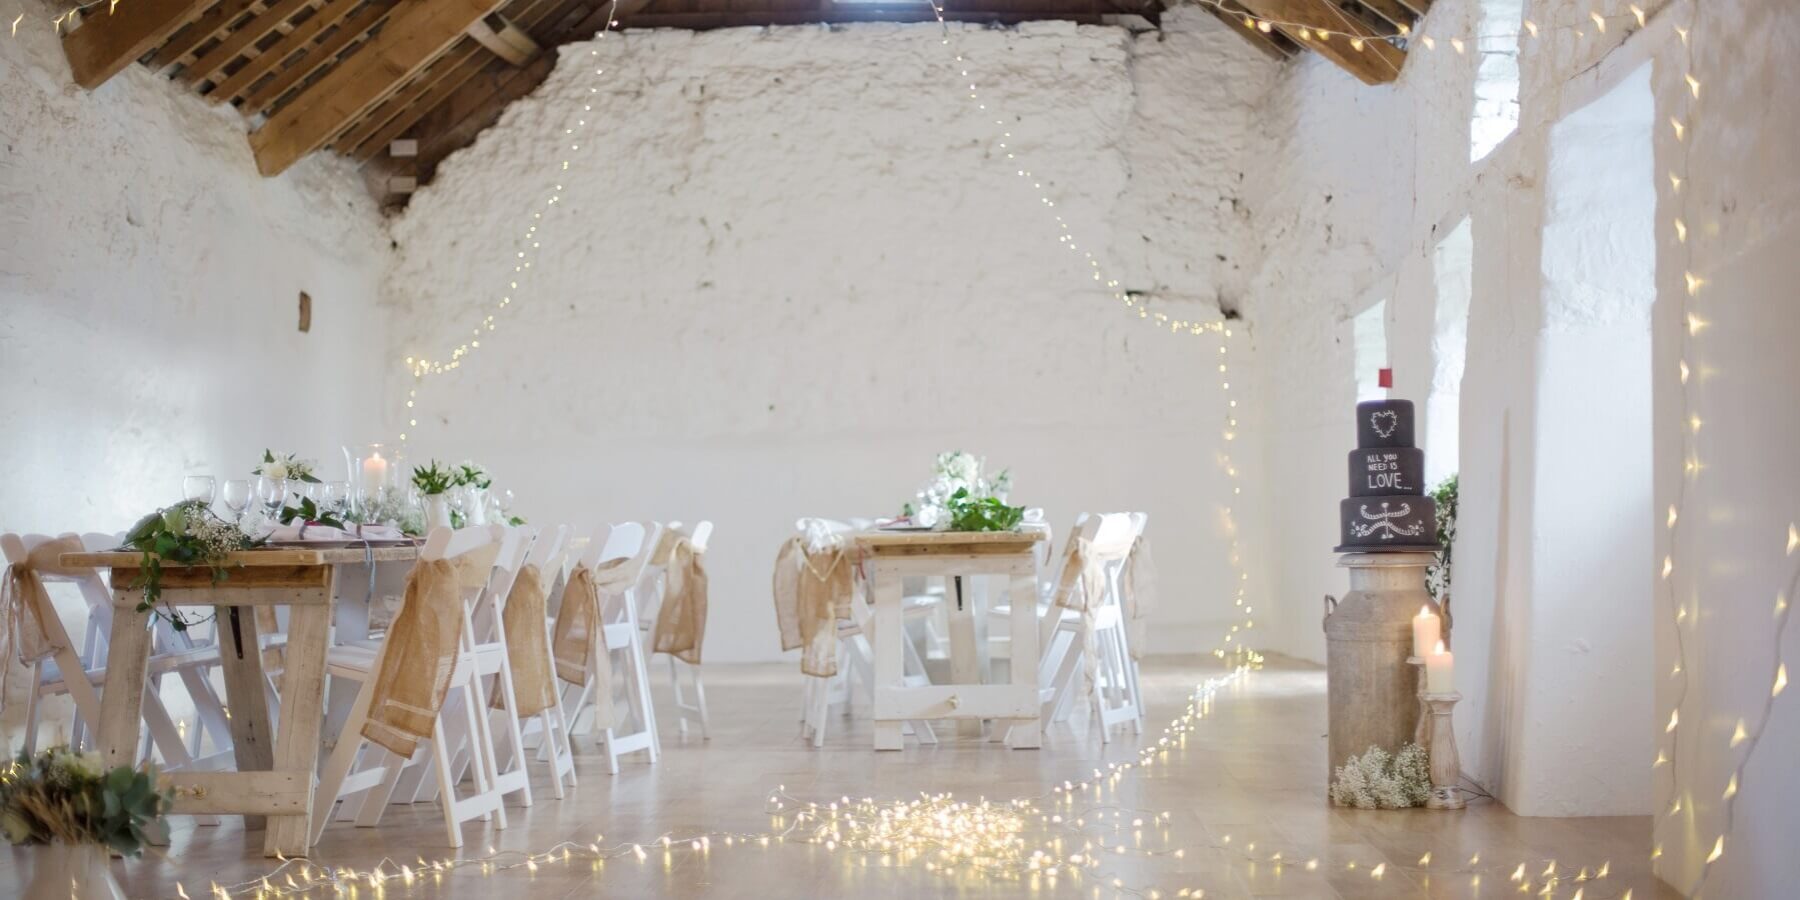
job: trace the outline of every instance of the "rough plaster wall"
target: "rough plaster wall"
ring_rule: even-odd
[[[74,87],[57,40],[47,27],[21,27],[16,38],[0,38],[0,244],[0,468],[0,529],[23,532],[116,531],[150,509],[178,498],[184,473],[244,476],[265,444],[335,462],[339,443],[375,434],[385,345],[377,292],[387,253],[377,213],[351,170],[322,159],[310,160],[280,179],[262,179],[253,166],[241,121],[134,65],[92,94]],[[297,333],[297,294],[304,289],[314,298],[312,332]],[[45,22],[51,14],[33,5],[29,18]]]
[[[1016,470],[1018,499],[1045,507],[1060,531],[1081,510],[1145,508],[1164,553],[1157,649],[1189,652],[1213,646],[1231,605],[1218,508],[1229,490],[1215,462],[1222,418],[1214,340],[1170,337],[1130,317],[1084,274],[1081,256],[1062,249],[1048,209],[996,146],[935,26],[870,26],[633,33],[569,47],[551,80],[445,166],[391,229],[400,251],[387,291],[402,309],[394,355],[437,351],[492,309],[508,279],[514,245],[555,183],[567,187],[542,226],[543,255],[471,364],[423,385],[413,454],[480,458],[518,492],[532,519],[589,525],[635,518],[716,520],[709,659],[773,659],[778,647],[766,586],[774,553],[798,515],[874,515],[895,511],[924,478],[933,452],[960,446]],[[1013,144],[1085,246],[1105,248],[1118,278],[1176,315],[1207,317],[1218,297],[1241,293],[1250,244],[1239,199],[1253,112],[1242,99],[1272,67],[1208,17],[1177,13],[1166,36],[1048,23],[1011,30],[958,29],[955,39],[989,108],[1006,116]],[[567,154],[557,138],[590,101],[598,128]],[[1242,72],[1248,86],[1229,86],[1213,74]]]
[[[1788,530],[1800,516],[1799,407],[1793,397],[1800,378],[1800,312],[1794,287],[1800,279],[1800,182],[1793,165],[1800,156],[1800,94],[1792,88],[1800,61],[1800,6],[1751,0],[1716,0],[1684,10],[1683,25],[1693,19],[1693,70],[1702,87],[1687,145],[1675,141],[1669,127],[1657,127],[1659,171],[1683,159],[1691,176],[1679,197],[1662,180],[1660,202],[1690,222],[1688,243],[1678,243],[1669,213],[1658,216],[1656,358],[1657,510],[1675,502],[1686,458],[1682,437],[1692,415],[1704,423],[1687,447],[1702,466],[1689,486],[1673,546],[1659,526],[1657,553],[1673,555],[1674,571],[1655,596],[1657,723],[1664,723],[1682,683],[1668,676],[1678,658],[1672,599],[1686,602],[1692,615],[1682,634],[1689,680],[1671,765],[1660,768],[1655,779],[1655,808],[1667,811],[1679,798],[1682,812],[1656,818],[1660,873],[1676,887],[1690,891],[1707,867],[1704,897],[1786,897],[1799,885],[1800,771],[1794,764],[1800,741],[1800,624],[1791,613],[1784,633],[1774,632],[1776,596],[1800,603],[1794,584],[1800,553],[1786,545]],[[1658,59],[1656,90],[1661,111],[1690,110],[1680,42],[1668,41]],[[1727,821],[1722,797],[1728,780],[1750,745],[1729,746],[1739,719],[1759,738],[1738,792],[1735,821]],[[1791,681],[1761,725],[1779,645]],[[1709,323],[1680,352],[1684,307]],[[1692,369],[1690,406],[1683,408],[1677,361],[1685,356]],[[1687,270],[1707,279],[1697,298],[1683,301]],[[1718,835],[1727,833],[1722,858],[1705,867]]]
[[[1318,597],[1344,590],[1329,549],[1336,537],[1330,509],[1343,494],[1342,453],[1353,445],[1350,317],[1378,301],[1388,299],[1390,360],[1396,368],[1397,394],[1424,404],[1433,370],[1434,248],[1466,215],[1472,220],[1474,285],[1460,419],[1462,507],[1454,600],[1459,691],[1458,729],[1465,770],[1522,815],[1648,812],[1648,771],[1641,762],[1655,754],[1648,721],[1610,733],[1573,734],[1547,725],[1570,716],[1570,696],[1591,710],[1649,709],[1649,650],[1642,627],[1558,632],[1558,619],[1529,588],[1543,573],[1532,544],[1556,535],[1581,540],[1536,517],[1533,446],[1556,436],[1537,431],[1540,345],[1546,327],[1540,257],[1548,126],[1578,102],[1569,85],[1580,81],[1585,98],[1602,69],[1621,77],[1606,61],[1631,29],[1627,3],[1599,4],[1615,26],[1604,35],[1575,35],[1590,6],[1564,2],[1535,4],[1528,13],[1547,36],[1522,50],[1521,129],[1478,165],[1469,162],[1469,124],[1478,61],[1449,50],[1449,37],[1474,32],[1478,0],[1447,0],[1434,4],[1420,31],[1437,39],[1437,52],[1416,48],[1396,84],[1387,88],[1362,87],[1320,59],[1304,59],[1282,71],[1265,117],[1271,133],[1291,135],[1285,150],[1253,174],[1252,208],[1264,246],[1264,268],[1251,281],[1252,318],[1281,329],[1259,358],[1266,387],[1272,528],[1294,551],[1278,570],[1275,648],[1322,659]],[[1587,674],[1602,660],[1624,659],[1628,676],[1600,682]]]

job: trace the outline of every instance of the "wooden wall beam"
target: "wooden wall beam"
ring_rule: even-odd
[[[1276,29],[1295,41],[1329,59],[1366,84],[1375,85],[1390,83],[1397,79],[1405,60],[1406,53],[1381,38],[1381,34],[1361,19],[1337,6],[1330,0],[1239,0],[1243,6],[1259,17],[1287,24],[1277,25]],[[1312,29],[1326,29],[1358,36],[1362,39],[1360,49],[1352,43],[1353,39],[1340,36],[1322,37],[1315,32],[1305,39],[1301,36]]]
[[[85,89],[92,90],[162,43],[203,12],[211,0],[133,0],[116,5],[108,13],[96,6],[91,14],[82,16],[81,25],[68,33],[62,42],[75,82]]]
[[[468,27],[499,5],[498,0],[401,0],[385,27],[356,52],[338,64],[291,102],[274,113],[249,139],[260,171],[265,175],[277,175],[307,154],[327,144],[347,126],[376,105],[461,38]]]

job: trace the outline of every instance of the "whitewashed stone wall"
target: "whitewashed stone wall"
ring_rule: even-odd
[[[1756,725],[1782,640],[1791,669],[1797,638],[1771,634],[1769,617],[1794,565],[1782,542],[1800,501],[1794,466],[1776,459],[1795,443],[1793,344],[1800,321],[1791,302],[1795,208],[1793,98],[1775,88],[1800,51],[1800,17],[1786,6],[1735,2],[1660,7],[1640,34],[1627,3],[1528,3],[1525,11],[1545,36],[1523,47],[1520,129],[1482,162],[1470,164],[1468,127],[1478,61],[1452,52],[1448,41],[1505,4],[1443,0],[1420,27],[1439,50],[1416,49],[1394,88],[1368,89],[1314,58],[1282,70],[1265,121],[1286,148],[1253,174],[1254,225],[1265,247],[1250,299],[1261,332],[1272,529],[1285,538],[1272,647],[1322,659],[1318,599],[1345,584],[1329,555],[1332,504],[1343,494],[1341,452],[1352,441],[1350,317],[1384,299],[1399,395],[1424,404],[1433,372],[1434,248],[1467,219],[1473,235],[1473,290],[1460,409],[1462,504],[1456,575],[1459,742],[1466,771],[1522,815],[1680,812],[1656,819],[1664,877],[1691,890],[1718,835],[1731,828],[1707,894],[1772,897],[1800,876],[1779,835],[1790,832],[1800,784],[1772,746],[1800,741],[1779,702],[1740,795],[1736,823],[1726,823],[1722,792],[1743,751],[1728,746],[1739,718]],[[1673,597],[1688,605],[1685,699],[1676,765],[1651,768],[1678,691]],[[1697,407],[1685,408],[1678,376],[1686,270],[1708,279],[1695,310],[1707,320],[1691,351]],[[1681,432],[1700,416],[1699,469],[1673,546],[1664,520],[1685,467]],[[1680,28],[1690,30],[1702,96],[1693,107]],[[1654,415],[1654,476],[1647,465],[1644,412]],[[1666,178],[1676,168],[1689,171],[1685,200]],[[1673,554],[1675,586],[1656,580],[1664,556]],[[1609,18],[1605,35],[1591,27],[1590,6]],[[1676,240],[1675,216],[1684,216],[1691,244]],[[1687,144],[1675,139],[1670,117],[1684,120]],[[1654,249],[1638,233],[1653,224]],[[1654,301],[1654,339],[1644,315]],[[1655,392],[1641,389],[1648,366]]]
[[[441,354],[491,311],[510,281],[514,247],[557,183],[563,199],[541,222],[542,255],[467,366],[422,385],[413,454],[480,458],[520,494],[522,511],[538,522],[713,518],[711,659],[773,659],[779,651],[767,586],[774,554],[798,516],[894,513],[923,479],[935,451],[961,447],[1015,468],[1018,500],[1045,507],[1061,531],[1079,510],[1147,509],[1160,550],[1164,596],[1154,650],[1203,652],[1228,628],[1231,590],[1219,511],[1230,490],[1216,461],[1223,415],[1216,340],[1162,334],[1131,316],[1088,277],[1084,258],[1060,245],[1048,194],[1082,246],[1100,248],[1115,277],[1178,316],[1215,317],[1218,302],[1237,307],[1255,262],[1242,199],[1256,97],[1273,67],[1208,16],[1175,14],[1165,36],[1051,23],[1010,30],[958,29],[948,49],[933,25],[630,33],[570,47],[548,83],[446,164],[391,229],[399,250],[387,293],[401,308],[391,355]],[[594,122],[574,152],[561,134],[585,115]],[[1014,135],[1005,151],[990,139],[995,117]],[[979,84],[985,113],[967,99],[969,81]],[[1233,358],[1252,359],[1246,334]]]
[[[92,94],[73,86],[61,49],[47,25],[25,23],[0,43],[0,298],[0,529],[19,532],[118,531],[155,506],[179,499],[184,474],[246,475],[265,446],[290,449],[342,467],[338,443],[350,435],[374,434],[385,369],[384,317],[379,308],[379,281],[388,252],[377,212],[351,169],[322,158],[306,162],[284,179],[258,176],[235,112],[215,110],[135,65]],[[312,332],[296,331],[299,292],[313,297]],[[33,20],[47,23],[49,6],[30,5]]]

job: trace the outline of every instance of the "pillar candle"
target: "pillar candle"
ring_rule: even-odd
[[[1433,652],[1425,657],[1427,673],[1427,693],[1436,694],[1452,693],[1455,689],[1454,676],[1454,654],[1446,650],[1442,641],[1437,641]]]
[[[364,460],[362,466],[362,473],[364,489],[371,495],[378,493],[384,484],[389,463],[376,452],[370,457]]]
[[[1413,635],[1413,656],[1423,658],[1428,656],[1432,649],[1441,643],[1441,619],[1426,606],[1422,606],[1420,614],[1412,619]]]

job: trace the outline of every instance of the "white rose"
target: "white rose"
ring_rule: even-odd
[[[288,476],[288,468],[285,462],[277,462],[266,464],[263,468],[263,474],[267,477],[278,480],[286,479]]]
[[[939,519],[939,507],[927,505],[922,507],[915,512],[913,519],[914,524],[928,528],[935,527]]]

